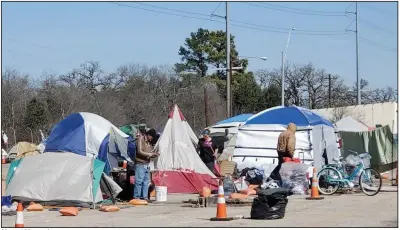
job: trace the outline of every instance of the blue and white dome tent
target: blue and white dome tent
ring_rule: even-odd
[[[107,175],[113,167],[117,167],[118,161],[120,159],[124,159],[130,162],[134,159],[136,152],[136,147],[134,142],[132,142],[133,139],[121,131],[109,121],[102,117],[93,113],[82,112],[78,113],[73,113],[55,125],[47,139],[44,152],[69,152],[98,159],[106,163],[104,171]]]
[[[289,123],[293,123],[297,125],[296,138],[296,145],[295,156],[309,164],[313,163],[318,168],[322,165],[323,161],[322,155],[326,147],[329,161],[339,154],[336,135],[333,124],[330,121],[307,109],[295,106],[286,107],[278,106],[263,111],[249,118],[245,124],[239,128],[233,157],[234,161],[238,163],[238,168],[242,169],[246,167],[259,167],[263,166],[266,172],[271,172],[278,162],[276,149],[278,137],[282,131],[284,131]]]
[[[228,129],[230,134],[235,134],[238,132],[238,128],[239,126],[244,124],[249,118],[253,116],[253,114],[241,114],[221,121],[209,128],[209,129],[211,133],[225,133],[225,129]]]

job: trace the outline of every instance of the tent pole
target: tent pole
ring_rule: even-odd
[[[93,180],[94,176],[94,158],[92,158],[91,161],[91,176],[92,180],[91,178],[92,186],[92,196],[93,208],[95,211],[95,200],[93,188],[94,188]]]
[[[392,138],[391,136],[392,140],[392,168],[391,173],[392,175],[391,179],[392,177],[392,184],[393,186],[394,174],[394,166],[395,168],[394,159],[394,134],[393,136],[394,128],[394,119],[392,122]]]
[[[116,202],[114,197],[113,194],[113,193],[107,180],[105,179],[104,178],[105,174],[103,173],[102,172],[102,177],[106,186],[106,187],[111,195],[111,199],[113,204],[115,205]],[[127,175],[128,177],[128,174]]]

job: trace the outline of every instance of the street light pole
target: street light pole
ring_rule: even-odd
[[[281,103],[283,107],[284,105],[285,100],[284,97],[284,89],[285,71],[285,62],[288,48],[292,31],[295,30],[295,27],[292,27],[289,32],[287,41],[286,45],[285,50],[286,51],[282,52],[282,76],[281,93],[281,98],[282,102]]]
[[[230,71],[231,67],[230,62],[230,54],[231,56],[230,49],[230,41],[229,20],[229,13],[228,0],[226,3],[226,50],[226,77],[227,75],[226,82],[226,93],[227,97],[226,102],[226,110],[227,118],[231,117],[231,80]]]

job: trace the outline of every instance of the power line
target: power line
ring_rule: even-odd
[[[360,6],[363,6],[361,7],[367,8],[380,14],[385,16],[385,17],[389,16],[387,15],[392,13],[389,12],[384,10],[378,9],[369,5],[365,4],[364,4]]]
[[[382,27],[365,20],[359,18],[358,20],[363,24],[368,26],[373,29],[383,32],[385,32],[392,35],[396,35],[398,34],[393,31]],[[347,15],[346,17],[350,19],[356,20],[354,18]]]
[[[285,12],[299,14],[315,16],[337,16],[335,17],[341,16],[345,16],[344,12],[333,12],[325,11],[309,10],[296,8],[280,6],[278,5],[274,5],[269,3],[265,3],[262,5],[257,4],[248,2],[241,2],[245,4],[263,8],[271,10],[275,10]],[[271,5],[269,6],[264,6],[266,5]]]
[[[225,22],[210,18],[209,19],[209,15],[194,12],[190,12],[181,10],[174,9],[147,4],[143,3],[135,2],[136,4],[140,4],[155,8],[173,11],[182,13],[187,14],[202,16],[207,18],[198,17],[179,14],[156,10],[139,7],[136,6],[123,4],[114,2],[109,2],[120,6],[134,8],[147,11],[174,16],[180,17],[191,18],[195,19],[215,22],[220,23],[225,23]],[[264,25],[260,25],[239,21],[235,20],[231,20],[233,26],[250,29],[268,32],[287,34],[287,28],[282,28]],[[295,34],[304,35],[343,35],[345,31],[329,31],[307,30],[297,30]],[[263,29],[257,27],[270,28],[272,29]],[[238,25],[243,24],[245,25]]]
[[[195,12],[184,11],[182,10],[173,9],[165,7],[157,6],[149,4],[139,2],[135,2],[133,3],[144,5],[155,8],[167,10],[189,14],[203,16],[208,17],[209,15],[199,13]],[[251,26],[262,27],[266,28],[270,28],[284,31],[284,33],[287,33],[287,28],[277,27],[265,25],[259,25],[251,23],[235,20],[231,20],[229,21],[234,22]],[[304,30],[298,29],[295,31],[307,32],[326,33],[343,33],[343,31],[338,31],[310,30]],[[215,11],[219,6],[214,10],[215,13]],[[211,16],[213,14],[212,12]]]
[[[397,52],[397,49],[385,46],[379,43],[371,41],[371,40],[364,38],[360,36],[359,38],[365,43],[370,45],[373,46],[380,48],[383,50],[390,52]]]
[[[360,22],[370,26],[370,27],[375,29],[378,30],[392,34],[396,34],[396,35],[398,34],[390,30],[379,26],[364,20],[359,19]]]
[[[349,30],[348,29],[356,20],[355,19],[346,27],[345,31]]]
[[[211,14],[211,15],[215,13],[218,8],[219,8],[222,3],[221,1],[218,5]]]
[[[343,30],[308,30],[296,29],[296,31],[306,32],[315,33],[326,33],[333,34],[337,33],[339,34],[343,34]],[[244,24],[252,26],[262,27],[267,28],[271,28],[275,29],[284,30],[286,34],[287,32],[288,28],[276,27],[256,24],[243,22],[242,21],[230,20],[233,22]]]
[[[375,42],[363,37],[359,36],[359,37],[361,41],[362,42],[371,46],[373,46],[377,48],[379,48],[385,51],[390,52],[397,52],[397,49],[395,48],[388,47],[379,43]],[[349,32],[348,34],[347,32],[346,34],[350,36]]]
[[[353,1],[346,9],[345,11],[346,13],[349,9],[354,3]]]

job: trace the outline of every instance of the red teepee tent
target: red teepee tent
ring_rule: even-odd
[[[202,161],[195,149],[194,142],[195,135],[176,104],[169,115],[169,119],[165,127],[162,135],[157,143],[156,148],[160,152],[160,156],[153,162],[152,169],[152,175],[153,183],[157,186],[168,186],[168,193],[198,193],[205,185],[215,191],[218,187],[216,177],[206,166]]]

